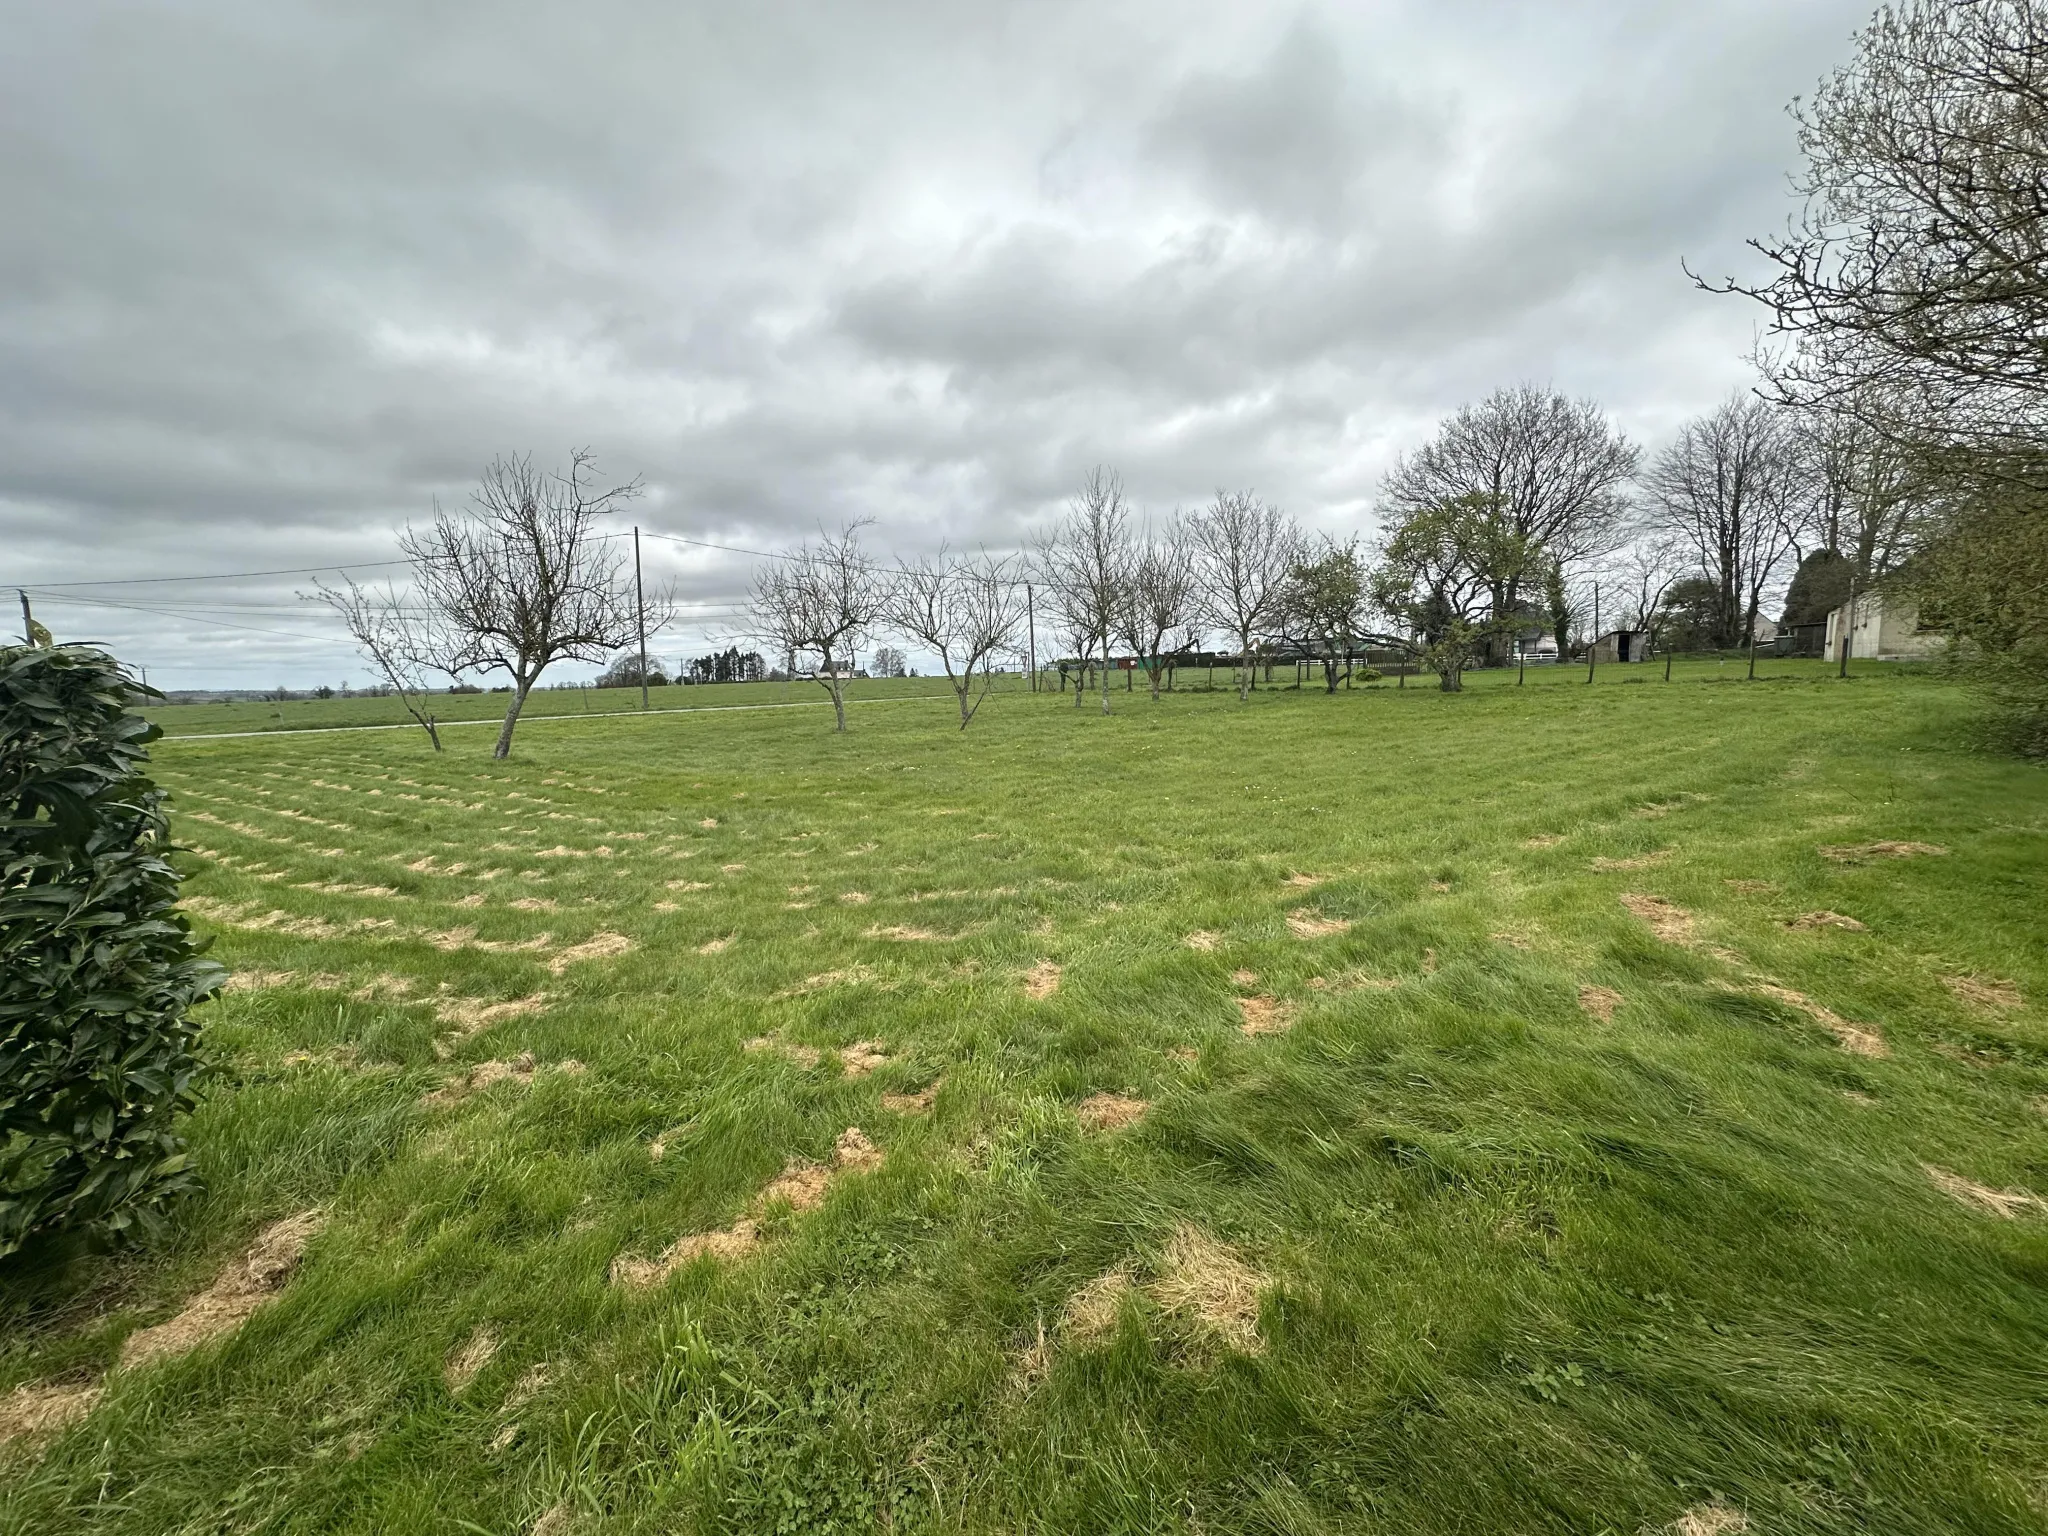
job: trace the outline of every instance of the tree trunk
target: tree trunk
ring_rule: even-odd
[[[1109,639],[1105,633],[1102,644],[1101,699],[1102,713],[1106,716],[1111,713],[1110,682],[1110,650]]]
[[[429,713],[422,722],[430,738],[434,750],[438,753],[443,750],[438,734],[435,717]]]
[[[501,760],[508,758],[515,728],[531,685],[531,680],[515,676],[514,689],[493,754],[494,758]]]
[[[1240,702],[1246,702],[1249,692],[1256,688],[1256,679],[1248,634],[1241,633],[1243,671],[1239,683]]]
[[[835,670],[828,673],[830,678],[829,689],[835,711],[835,733],[844,733],[846,729],[843,690],[843,685]]]
[[[1462,667],[1448,665],[1440,674],[1440,690],[1447,693],[1462,691]]]

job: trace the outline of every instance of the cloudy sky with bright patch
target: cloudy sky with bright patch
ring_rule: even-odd
[[[1306,7],[1127,0],[714,6],[642,0],[533,4],[15,1],[0,34],[0,578],[29,586],[59,636],[110,640],[163,687],[301,685],[366,675],[330,622],[295,597],[314,577],[57,586],[393,559],[395,530],[462,496],[493,453],[593,447],[612,475],[645,477],[642,527],[716,544],[770,549],[860,516],[879,550],[1016,546],[1098,460],[1119,466],[1138,505],[1159,513],[1250,485],[1318,528],[1370,531],[1378,478],[1458,403],[1523,378],[1597,398],[1646,446],[1746,381],[1757,312],[1692,289],[1679,266],[1746,272],[1742,239],[1782,225],[1797,145],[1783,106],[1846,56],[1871,0],[1615,0],[1534,6],[1499,0],[1412,0]],[[671,658],[737,631],[748,558],[651,541],[650,573],[678,578],[690,618],[655,647]]]

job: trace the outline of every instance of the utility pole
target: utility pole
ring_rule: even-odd
[[[634,547],[636,599],[636,611],[639,647],[639,671],[642,711],[649,708],[648,691],[646,639],[639,529],[636,524],[633,530]]]
[[[1035,656],[1035,596],[1032,584],[1027,582],[1028,663],[1031,676],[1031,691],[1035,693],[1038,689],[1038,678]]]
[[[24,643],[34,644],[34,624],[29,599],[24,588],[18,588],[23,620]]]
[[[1594,585],[1593,614],[1593,635],[1588,647],[1588,673],[1587,682],[1590,686],[1594,679],[1594,670],[1597,658],[1597,648],[1600,632],[1599,603],[1600,591],[1597,581]]]

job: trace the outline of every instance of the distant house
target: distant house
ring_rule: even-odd
[[[1650,650],[1651,635],[1650,631],[1617,629],[1600,636],[1593,642],[1592,657],[1595,662],[1623,663],[1646,660]]]
[[[1945,639],[1939,631],[1921,624],[1917,602],[1879,592],[1862,594],[1827,614],[1824,654],[1831,658],[1840,656],[1845,621],[1851,657],[1885,660],[1923,659],[1940,651]]]

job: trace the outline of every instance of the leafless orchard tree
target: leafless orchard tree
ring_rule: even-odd
[[[792,658],[811,652],[819,658],[817,680],[827,689],[835,709],[835,731],[845,732],[844,681],[852,672],[858,640],[880,619],[885,609],[886,586],[868,563],[859,545],[859,530],[867,524],[857,521],[779,560],[769,561],[757,572],[748,600],[754,632],[777,651]]]
[[[920,560],[905,567],[886,594],[885,612],[888,622],[938,656],[958,701],[961,730],[965,730],[992,688],[992,665],[997,654],[1014,646],[1024,618],[1024,602],[1012,559],[982,555],[977,558],[952,558],[942,546],[936,558]],[[975,683],[977,667],[982,678],[978,692]]]
[[[1254,656],[1256,642],[1276,621],[1302,541],[1297,527],[1279,508],[1268,506],[1250,491],[1218,492],[1212,503],[1188,520],[1194,578],[1208,617],[1237,641],[1242,667],[1238,686],[1242,702],[1255,685]]]
[[[442,751],[436,717],[430,706],[429,674],[439,669],[433,657],[447,653],[448,647],[433,636],[429,614],[407,610],[399,593],[388,585],[382,593],[367,591],[345,575],[341,589],[319,584],[316,596],[340,616],[354,641],[379,677],[427,733],[436,752]]]
[[[1737,393],[1708,415],[1689,421],[1656,459],[1644,480],[1658,527],[1678,540],[1716,587],[1715,641],[1720,646],[1738,645],[1753,632],[1762,593],[1793,547],[1794,530],[1803,516],[1800,451],[1781,409],[1755,396]]]
[[[1070,502],[1068,514],[1038,545],[1035,567],[1052,594],[1064,632],[1081,643],[1084,661],[1091,651],[1100,651],[1102,713],[1110,713],[1109,663],[1111,638],[1124,603],[1133,563],[1129,513],[1119,475],[1100,465],[1090,473],[1080,492]]]
[[[1192,537],[1185,519],[1177,514],[1157,531],[1148,526],[1137,548],[1119,612],[1117,629],[1135,655],[1150,660],[1150,691],[1155,703],[1159,697],[1164,655],[1189,648],[1201,638],[1201,597],[1195,578]]]
[[[1502,534],[1535,546],[1561,569],[1604,555],[1627,537],[1628,485],[1639,467],[1640,453],[1591,400],[1571,400],[1552,389],[1526,384],[1501,389],[1477,404],[1464,406],[1441,426],[1434,440],[1398,462],[1383,485],[1383,502],[1394,520],[1455,502],[1481,509],[1498,523]],[[1521,578],[1509,577],[1491,593],[1496,613],[1518,612],[1526,597]]]
[[[448,673],[505,671],[512,679],[512,694],[493,756],[506,758],[526,697],[545,669],[560,659],[600,661],[637,637],[635,594],[625,554],[601,531],[603,521],[640,494],[637,480],[597,490],[595,456],[585,448],[572,453],[567,474],[536,468],[530,456],[494,458],[462,514],[437,513],[427,530],[408,529],[400,541],[426,605],[433,611],[438,644],[431,663]],[[664,593],[647,605],[649,634],[665,626],[673,604]]]

